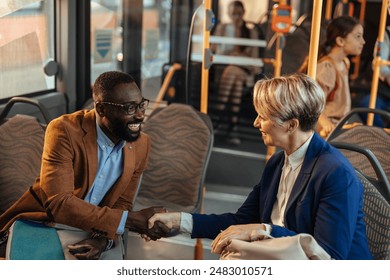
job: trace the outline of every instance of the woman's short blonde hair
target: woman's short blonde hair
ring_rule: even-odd
[[[254,87],[253,97],[253,101],[255,109],[263,118],[272,120],[278,124],[282,124],[286,121],[293,119],[299,120],[301,130],[308,131],[314,129],[319,117],[323,110],[325,105],[325,94],[321,88],[313,78],[301,73],[257,81]]]

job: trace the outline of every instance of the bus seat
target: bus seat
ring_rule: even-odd
[[[213,143],[213,135],[211,122],[207,116],[197,111],[191,106],[177,103],[173,103],[151,115],[145,123],[143,131],[151,137],[151,150],[147,169],[144,171],[135,203],[134,207],[138,210],[147,207],[157,205],[161,205],[165,207],[170,211],[200,212],[202,199],[202,190],[208,162],[210,156]]]
[[[35,101],[30,99],[17,97],[10,100],[4,109],[0,117],[0,192],[0,214],[10,207],[25,191],[28,187],[32,185],[35,179],[39,176],[46,124],[40,123],[35,117],[19,114],[8,118],[8,114],[12,106],[17,103],[27,103],[38,106],[40,110],[44,107]],[[43,116],[46,122],[49,119],[46,111]]]
[[[386,200],[390,203],[390,185],[385,172],[383,169],[381,164],[375,155],[370,149],[351,143],[331,141],[330,144],[339,149],[344,155],[350,161],[354,168],[363,174],[377,189]]]
[[[390,204],[383,197],[373,185],[361,172],[357,171],[357,174],[364,187],[363,204],[364,218],[366,225],[366,232],[370,250],[375,260],[390,260]]]
[[[366,108],[355,108],[341,120],[326,140],[331,143],[334,142],[340,142],[353,144],[370,150],[375,155],[384,171],[388,182],[390,181],[390,132],[383,128],[374,126],[369,126],[362,123],[351,123],[355,116],[362,113],[370,113],[377,114],[390,121],[390,113],[382,110]],[[362,171],[365,176],[375,177],[376,175],[372,168],[367,163],[367,161],[361,159],[360,155],[354,154],[346,153],[347,158],[351,161],[354,166]]]
[[[164,206],[169,211],[175,211],[193,213],[202,213],[202,208],[205,176],[213,145],[213,130],[211,121],[208,115],[201,113],[189,105],[173,103],[164,108],[160,108],[148,118],[144,125],[143,131],[151,137],[151,150],[147,169],[143,173],[138,193],[133,210],[137,210],[152,206]],[[200,251],[201,241],[197,240],[195,247],[195,259],[202,259]]]

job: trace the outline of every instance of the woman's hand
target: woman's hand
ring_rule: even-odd
[[[230,244],[233,239],[236,239],[246,241],[254,241],[263,239],[266,234],[266,228],[264,224],[247,224],[243,225],[242,224],[238,225],[234,225],[221,232],[214,240],[211,245],[211,251],[216,254],[220,254],[226,246]]]
[[[168,228],[171,230],[174,229],[179,229],[180,227],[181,213],[179,212],[169,212],[165,213],[157,213],[152,216],[148,221],[148,228],[152,228],[156,222],[159,222],[163,224]]]

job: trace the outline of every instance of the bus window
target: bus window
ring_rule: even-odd
[[[91,79],[92,84],[98,76],[103,72],[117,69],[118,71],[120,68],[120,64],[122,60],[122,29],[121,25],[122,11],[122,0],[107,0],[103,1],[91,0]]]
[[[143,12],[142,35],[142,61],[141,74],[142,84],[148,97],[151,98],[156,94],[156,90],[152,90],[155,84],[160,85],[161,72],[164,64],[169,63],[170,39],[170,23],[171,17],[172,1],[168,0],[157,1],[153,0],[143,1]]]
[[[37,1],[28,0],[24,1],[3,1],[0,7],[0,99],[37,92],[51,90],[55,89],[55,80],[54,76],[46,76],[43,70],[45,63],[50,59],[54,59],[54,1]]]

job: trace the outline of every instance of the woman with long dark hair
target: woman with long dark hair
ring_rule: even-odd
[[[364,29],[362,24],[355,18],[348,16],[342,16],[332,20],[327,26],[326,37],[324,44],[320,46],[319,55],[319,59],[317,69],[316,79],[324,91],[326,99],[325,109],[318,120],[317,130],[322,137],[326,137],[334,128],[337,123],[351,110],[351,100],[349,82],[349,64],[348,56],[360,55],[365,43],[363,36]]]

